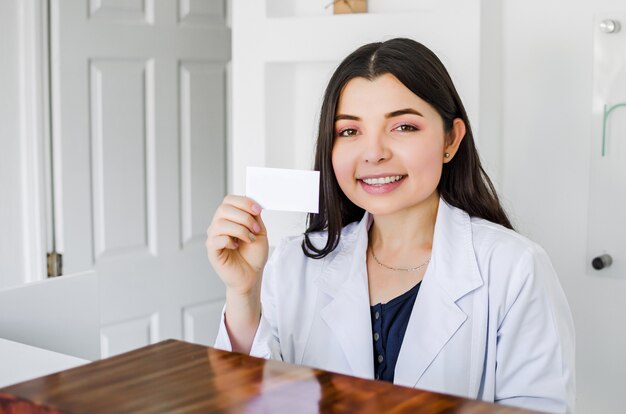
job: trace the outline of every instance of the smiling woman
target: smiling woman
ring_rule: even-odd
[[[226,285],[226,306],[216,344],[220,348],[423,389],[550,412],[571,412],[574,404],[574,333],[570,310],[549,258],[542,248],[514,231],[480,162],[468,117],[445,67],[427,47],[408,39],[394,39],[361,47],[342,61],[330,80],[322,105],[315,162],[321,178],[319,213],[311,214],[305,235],[284,239],[268,261],[267,233],[258,203],[246,197],[227,196],[216,212],[208,230],[207,249],[211,264]]]
[[[366,132],[360,115],[345,110],[361,111],[370,116],[374,113],[388,122],[386,133],[391,136],[408,133],[423,135],[439,134],[441,149],[436,156],[423,154],[423,158],[434,160],[441,169],[435,186],[443,199],[473,216],[480,217],[512,229],[512,225],[501,206],[494,187],[481,165],[466,111],[447,71],[435,54],[427,48],[405,39],[396,39],[386,42],[365,45],[346,58],[337,69],[327,87],[322,107],[317,142],[315,169],[322,171],[322,190],[319,215],[310,215],[307,233],[328,230],[329,234],[326,245],[320,250],[305,238],[305,254],[314,258],[322,258],[336,247],[341,229],[346,224],[360,220],[364,212],[362,206],[347,199],[340,178],[334,179],[335,153],[345,147],[335,138],[367,133],[370,137],[373,125]],[[327,162],[332,152],[333,164]],[[460,156],[455,159],[456,151],[460,151]],[[360,121],[361,130],[356,127]],[[416,159],[413,164],[421,163]]]
[[[344,194],[357,205],[374,214],[385,214],[415,205],[434,192],[438,184],[443,164],[452,158],[443,159],[445,152],[453,156],[465,133],[464,123],[458,119],[449,139],[445,139],[444,125],[440,117],[432,107],[409,90],[391,74],[384,74],[371,81],[360,77],[350,80],[345,87],[339,101],[336,128],[337,132],[332,151],[333,169],[340,187]],[[360,116],[342,116],[345,112],[356,113]],[[402,191],[392,191],[401,186],[406,188]],[[370,198],[372,194],[388,196]],[[408,109],[393,110],[397,106]]]

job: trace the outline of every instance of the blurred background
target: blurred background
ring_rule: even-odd
[[[36,284],[42,292],[60,278],[87,272],[98,276],[99,351],[102,358],[172,337],[212,345],[223,303],[224,289],[210,267],[204,251],[205,232],[217,205],[226,193],[244,194],[246,166],[311,169],[319,106],[325,85],[340,59],[362,44],[400,36],[412,38],[430,47],[446,65],[468,110],[482,160],[519,232],[541,244],[550,254],[573,311],[577,333],[578,412],[611,413],[623,411],[626,385],[626,219],[623,213],[626,193],[626,3],[622,0],[347,0],[348,14],[326,0],[1,0],[0,7],[0,288],[13,297],[19,288]],[[282,237],[304,231],[304,215],[266,212],[272,246]],[[0,307],[0,322],[11,318],[10,312],[43,314],[56,305],[39,292],[37,304],[25,300],[13,310]],[[613,264],[599,271],[591,265],[593,258],[609,254]],[[69,289],[65,298],[79,314],[82,304]],[[0,324],[0,338],[9,336]],[[366,3],[367,13],[355,13]]]

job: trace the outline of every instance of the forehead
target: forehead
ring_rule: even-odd
[[[397,78],[391,74],[384,74],[372,80],[361,77],[351,79],[344,87],[340,95],[337,110],[337,114],[362,115],[380,113],[387,113],[406,108],[413,108],[425,115],[429,114],[433,116],[436,112],[432,106],[415,94],[402,83]]]

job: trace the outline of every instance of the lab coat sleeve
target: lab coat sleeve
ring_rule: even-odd
[[[264,269],[261,291],[262,314],[260,320],[249,355],[262,358],[282,360],[277,330],[276,305],[274,284],[276,281],[278,263],[286,242],[282,242],[275,250]],[[225,306],[223,307],[218,333],[214,346],[219,349],[232,351],[232,345],[229,338],[225,323]]]
[[[495,402],[553,413],[574,412],[574,327],[569,307],[554,270],[546,253],[538,246],[532,246],[522,256],[515,271],[520,281],[511,296],[511,303],[499,324],[497,338],[496,379]]]

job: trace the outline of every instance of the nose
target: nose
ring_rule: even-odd
[[[384,161],[389,159],[391,157],[391,153],[390,149],[387,144],[386,136],[382,133],[381,134],[373,135],[363,140],[365,146],[364,150],[363,155],[364,162],[372,164],[377,164]]]

